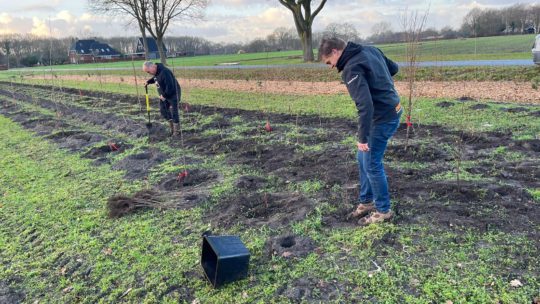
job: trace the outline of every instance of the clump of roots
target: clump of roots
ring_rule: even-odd
[[[160,192],[153,190],[141,190],[132,196],[122,195],[114,195],[108,199],[107,206],[110,218],[118,218],[136,211],[140,209],[150,208],[163,209],[172,207],[171,204],[166,202],[164,196]]]

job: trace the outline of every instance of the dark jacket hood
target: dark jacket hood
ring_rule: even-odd
[[[341,72],[344,68],[347,62],[358,53],[362,52],[363,48],[363,46],[355,43],[353,42],[348,42],[345,48],[336,65],[338,72]]]
[[[165,66],[161,63],[156,63],[157,68],[156,73],[156,75],[160,74],[164,67]]]

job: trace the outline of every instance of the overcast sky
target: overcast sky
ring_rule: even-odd
[[[89,11],[86,0],[25,0],[11,1],[1,0],[0,5],[0,34],[11,33],[33,34],[58,37],[73,36],[81,38],[93,36],[125,36],[138,35],[137,27],[129,24],[129,18],[98,16]],[[473,7],[488,8],[498,8],[512,5],[506,0],[481,0],[477,1],[457,0],[435,0],[429,1],[411,0],[407,1],[387,0],[329,0],[314,22],[314,31],[322,30],[331,22],[341,23],[346,22],[354,25],[362,37],[370,36],[373,25],[382,21],[389,22],[395,30],[400,30],[400,16],[405,11],[417,11],[422,14],[429,8],[427,26],[439,29],[445,26],[450,26],[457,29],[460,25],[464,15]],[[170,26],[167,35],[172,36],[186,35],[203,37],[214,42],[246,42],[256,38],[264,38],[278,27],[294,27],[291,13],[276,0],[211,0],[206,12],[205,20],[196,23],[176,22]],[[536,3],[537,1],[524,0],[519,3]],[[321,0],[312,0],[317,5]]]

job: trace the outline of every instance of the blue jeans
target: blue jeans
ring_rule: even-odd
[[[384,168],[383,162],[383,158],[387,145],[389,139],[393,136],[397,129],[400,121],[398,116],[396,120],[377,124],[373,124],[368,141],[368,145],[370,150],[366,152],[358,151],[357,155],[359,171],[360,191],[359,199],[360,203],[367,203],[374,202],[378,212],[387,213],[390,209],[390,197],[388,187],[387,179]]]

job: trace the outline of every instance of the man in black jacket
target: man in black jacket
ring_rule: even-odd
[[[169,121],[171,132],[171,136],[176,136],[179,126],[179,119],[178,104],[181,97],[181,89],[179,84],[171,70],[170,70],[161,63],[154,64],[153,62],[147,61],[143,63],[143,71],[155,76],[145,82],[145,86],[156,83],[160,100],[160,112],[163,118]]]
[[[342,79],[346,86],[351,97],[355,103],[358,113],[358,127],[357,154],[359,170],[360,186],[359,205],[349,216],[354,217],[360,217],[358,223],[363,225],[385,221],[392,218],[393,213],[390,209],[390,198],[387,180],[383,163],[383,157],[389,140],[397,130],[402,112],[399,96],[396,91],[392,77],[398,72],[398,65],[390,60],[377,48],[370,46],[364,46],[336,38],[325,38],[320,42],[319,55],[322,61],[326,64],[342,73]]]

